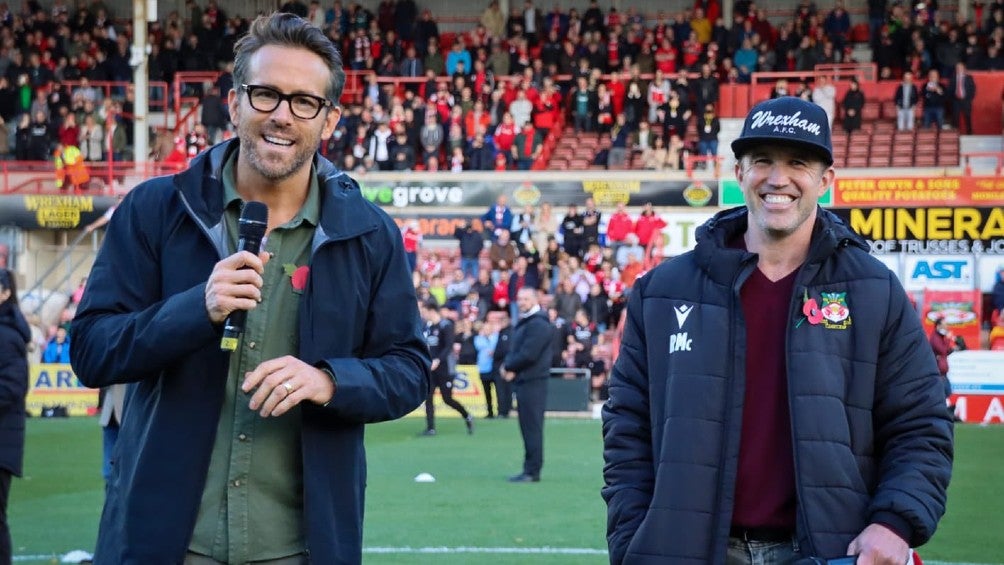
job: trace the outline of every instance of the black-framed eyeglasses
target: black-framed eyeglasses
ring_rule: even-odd
[[[247,93],[249,102],[252,108],[262,113],[272,113],[284,101],[288,102],[291,112],[295,117],[308,120],[313,119],[326,107],[333,106],[332,101],[324,98],[308,94],[299,93],[291,94],[284,94],[270,87],[259,85],[242,84],[241,88]]]

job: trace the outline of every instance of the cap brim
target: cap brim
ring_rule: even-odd
[[[834,162],[832,154],[828,149],[820,145],[800,141],[780,139],[776,137],[762,136],[763,137],[751,136],[737,139],[730,144],[737,161],[741,159],[743,155],[754,147],[759,145],[776,146],[783,146],[804,149],[810,151],[820,158],[827,166],[831,166]]]

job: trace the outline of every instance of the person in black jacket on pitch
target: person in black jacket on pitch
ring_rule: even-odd
[[[0,446],[0,524],[0,563],[11,563],[12,549],[6,509],[12,476],[21,476],[24,444],[25,422],[25,400],[28,384],[28,366],[25,347],[30,340],[30,329],[18,306],[17,290],[12,273],[6,269],[0,269]]]
[[[501,368],[503,380],[515,382],[519,421],[525,452],[523,471],[509,478],[510,482],[539,482],[543,460],[543,429],[547,392],[547,380],[550,374],[552,338],[553,329],[546,312],[539,306],[537,290],[523,287],[516,296],[521,318],[513,330],[511,347]]]
[[[460,413],[465,422],[469,434],[473,434],[473,418],[460,403],[452,397],[453,375],[450,369],[449,359],[452,353],[455,336],[454,323],[442,317],[438,304],[433,298],[421,304],[421,315],[426,322],[425,333],[432,360],[433,387],[430,388],[425,404],[427,427],[420,435],[431,436],[436,435],[434,399],[434,391],[438,388],[445,404]]]

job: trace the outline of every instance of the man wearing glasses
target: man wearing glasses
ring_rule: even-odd
[[[360,563],[365,481],[363,424],[400,418],[423,403],[430,383],[430,363],[400,233],[387,215],[362,197],[356,183],[316,153],[320,142],[331,135],[340,117],[339,99],[345,78],[339,53],[317,28],[295,15],[277,14],[258,18],[235,48],[235,89],[229,92],[229,112],[239,136],[198,155],[187,172],[142,183],[125,198],[110,223],[74,324],[73,368],[88,387],[130,383],[94,560],[96,564]],[[260,255],[238,249],[239,215],[248,200],[268,205],[267,228]],[[243,333],[234,352],[220,351],[224,320],[239,310],[247,313]]]

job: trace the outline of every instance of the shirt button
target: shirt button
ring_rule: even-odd
[[[256,348],[256,342],[252,341],[250,341],[248,347],[252,350]]]
[[[239,479],[233,481],[233,486],[235,487],[239,487],[241,486],[241,482]]]
[[[247,435],[243,433],[241,433],[238,435],[238,439],[243,442],[247,440]]]

